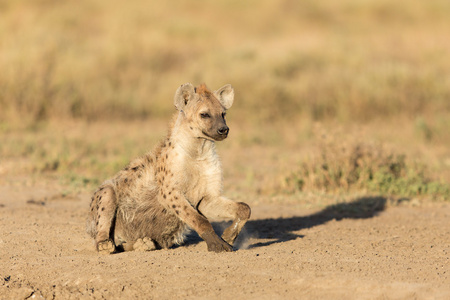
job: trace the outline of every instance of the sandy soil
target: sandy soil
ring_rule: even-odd
[[[205,243],[192,234],[186,245],[174,249],[149,252],[130,252],[100,257],[94,250],[93,243],[84,231],[85,217],[90,196],[64,197],[56,190],[25,187],[3,186],[0,191],[0,299],[77,299],[81,298],[130,299],[200,299],[398,299],[450,299],[450,204],[429,204],[416,206],[388,206],[384,198],[360,198],[351,203],[318,210],[308,210],[297,204],[249,203],[253,210],[252,218],[239,240],[235,252],[218,254],[207,252]],[[222,223],[215,226],[220,230]]]

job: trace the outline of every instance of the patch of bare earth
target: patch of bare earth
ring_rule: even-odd
[[[407,206],[389,207],[383,198],[361,198],[336,207],[313,211],[294,204],[249,203],[253,210],[252,217],[240,239],[235,252],[218,254],[206,252],[206,244],[193,234],[186,245],[172,249],[147,252],[130,252],[100,257],[94,250],[93,243],[84,230],[85,217],[90,196],[64,197],[56,191],[2,186],[0,192],[0,299],[71,299],[86,298],[127,299],[131,298],[150,299],[202,298],[207,299],[275,299],[450,299],[450,204],[429,204],[416,207]],[[360,209],[366,202],[377,207],[371,210]],[[220,222],[216,227],[220,230]]]

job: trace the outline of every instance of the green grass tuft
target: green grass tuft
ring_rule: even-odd
[[[431,179],[429,170],[423,165],[407,161],[406,155],[394,154],[377,145],[360,143],[347,143],[334,140],[322,143],[319,148],[319,152],[316,156],[304,161],[298,169],[286,178],[289,187],[302,191],[319,191],[329,193],[343,193],[351,191],[363,191],[384,196],[412,197],[421,196],[428,196],[434,199],[450,199],[450,184]]]

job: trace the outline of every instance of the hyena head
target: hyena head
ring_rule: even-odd
[[[227,137],[229,130],[225,119],[226,111],[230,108],[233,103],[234,97],[234,91],[229,83],[216,91],[212,92],[203,84],[195,88],[192,84],[188,83],[179,87],[175,94],[174,103],[176,107],[185,117],[184,121],[186,122],[195,137],[216,141],[221,141]]]

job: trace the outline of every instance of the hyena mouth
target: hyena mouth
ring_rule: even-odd
[[[213,140],[214,141],[221,141],[225,139],[226,137],[227,139],[227,134],[223,135],[215,134],[216,135],[211,135],[209,134],[204,131],[202,131],[203,135],[204,135],[209,139]]]

